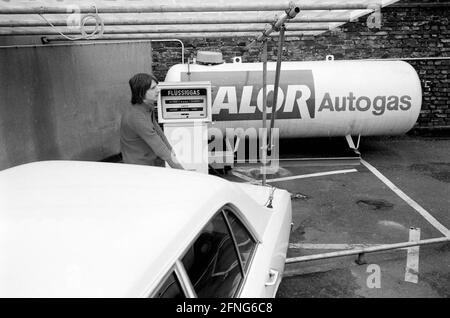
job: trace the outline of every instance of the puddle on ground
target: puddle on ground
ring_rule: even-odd
[[[360,200],[356,201],[356,204],[362,208],[372,210],[381,210],[383,211],[392,209],[395,205],[385,200],[370,200],[366,199],[364,200]]]
[[[295,230],[291,232],[290,239],[291,242],[300,242],[305,240],[306,228],[304,225],[300,224]]]
[[[450,183],[450,164],[448,163],[441,163],[433,162],[435,163],[421,164],[413,164],[409,166],[410,170],[416,171],[418,172],[422,172],[441,182]]]

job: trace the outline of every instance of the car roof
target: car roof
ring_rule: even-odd
[[[124,164],[74,161],[42,161],[23,165],[0,171],[0,253],[3,259],[0,265],[0,296],[85,297],[108,296],[115,297],[142,296],[149,291],[168,269],[209,219],[228,201],[241,202],[255,213],[256,202],[244,198],[245,194],[234,184],[220,178],[198,173],[164,168]],[[252,230],[257,232],[263,229],[267,216],[253,215]]]

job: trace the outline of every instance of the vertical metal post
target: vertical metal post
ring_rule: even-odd
[[[268,142],[267,135],[267,38],[263,43],[262,51],[263,73],[263,114],[262,121],[263,119],[262,126],[263,130],[262,131],[263,135],[261,139],[262,143],[261,150],[262,148],[262,185],[265,186],[266,184],[266,175],[267,153],[267,146]]]
[[[273,143],[272,142],[272,130],[274,127],[274,123],[276,116],[276,110],[279,84],[280,74],[282,55],[282,50],[284,42],[285,28],[283,24],[280,29],[278,48],[277,57],[276,71],[275,78],[274,93],[272,107],[271,125],[270,126],[268,140],[269,140],[268,151],[268,155],[271,155],[272,147]]]

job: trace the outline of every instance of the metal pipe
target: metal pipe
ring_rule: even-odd
[[[46,44],[38,45],[16,45],[0,46],[0,49],[17,48],[28,48],[49,47],[75,46],[95,45],[108,44],[113,44],[142,43],[165,42],[170,42],[174,41],[181,43],[182,57],[182,64],[184,64],[184,54],[185,50],[184,43],[179,39],[159,39],[157,40],[146,40],[124,41],[110,41],[100,42],[102,41],[89,42],[69,41],[69,43]]]
[[[403,61],[428,60],[450,60],[450,57],[420,57],[416,58],[388,58],[370,59],[359,59],[357,60],[368,61],[399,61],[399,60]]]
[[[274,3],[266,1],[250,2],[235,1],[234,3],[226,0],[216,0],[214,4],[191,1],[187,4],[181,1],[167,4],[160,0],[147,0],[145,5],[98,5],[97,7],[87,4],[79,4],[77,5],[81,13],[140,13],[163,12],[213,12],[236,11],[270,11],[283,10],[290,5],[290,1],[278,1]],[[59,5],[8,5],[2,4],[0,7],[0,14],[67,14],[67,5]],[[315,3],[312,0],[307,3],[302,2],[297,5],[302,10],[352,10],[367,9],[371,2],[363,1],[356,3],[338,3],[334,4],[320,3]]]
[[[262,122],[263,133],[262,158],[262,185],[265,186],[266,184],[266,168],[267,162],[266,164],[267,156],[267,39],[263,41],[262,53],[263,71],[263,107]]]
[[[290,6],[288,10],[281,16],[277,19],[273,25],[266,28],[263,32],[256,40],[257,41],[261,41],[271,34],[273,32],[279,30],[281,26],[283,26],[285,22],[291,19],[295,18],[296,15],[300,12],[300,8],[297,6],[293,6],[291,3]]]
[[[239,33],[235,32],[211,32],[209,33],[177,33],[155,34],[122,34],[104,35],[99,38],[90,38],[86,40],[75,40],[78,41],[88,41],[111,40],[122,40],[155,39],[176,38],[180,39],[203,38],[228,38],[239,37],[254,38],[256,33],[244,32]],[[57,42],[68,41],[67,39],[61,36],[56,36],[52,37],[43,37],[44,41],[49,42]],[[304,32],[295,32],[286,33],[285,37],[289,36],[298,37],[305,35],[309,35]],[[270,37],[278,37],[278,34],[271,34]]]
[[[182,52],[181,51],[182,59],[182,64],[184,64],[184,56],[185,50],[184,43],[179,39],[160,39],[158,40],[150,40],[150,42],[173,42],[175,41],[180,43],[181,44],[181,48]]]
[[[205,32],[257,32],[261,30],[262,26],[257,24],[251,25],[228,25],[206,26],[179,25],[175,27],[163,27],[151,26],[146,28],[141,26],[140,27],[104,28],[103,34],[126,34],[149,33],[182,33]],[[32,35],[58,35],[62,33],[68,35],[80,34],[80,30],[46,27],[28,28],[16,27],[18,28],[0,28],[0,36],[13,35],[27,36]],[[313,26],[292,24],[289,29],[293,31],[327,31],[331,29],[325,25],[319,26]],[[89,27],[84,29],[84,30],[88,35],[95,31],[95,28]]]
[[[10,45],[0,46],[0,49],[5,48],[7,49],[12,48],[30,48],[49,47],[53,47],[72,46],[70,45],[77,46],[97,45],[102,44],[116,44],[137,43],[148,43],[154,41],[152,40],[146,40],[124,41],[126,40],[120,41],[107,41],[103,42],[99,41],[93,42],[69,41],[67,40],[65,41],[69,43],[46,44],[36,44],[14,45]]]
[[[281,69],[282,53],[284,42],[284,38],[285,30],[284,26],[281,26],[280,34],[279,38],[278,47],[277,58],[275,78],[274,89],[272,108],[271,122],[269,130],[268,141],[269,141],[268,150],[268,154],[271,155],[272,148],[273,144],[272,139],[272,131],[274,127],[274,124],[276,116],[276,112],[278,96],[278,92],[279,84]]]
[[[273,19],[271,18],[255,16],[256,17],[249,16],[247,17],[232,17],[225,19],[223,17],[193,18],[175,18],[169,17],[165,18],[138,17],[140,18],[122,18],[118,19],[114,18],[102,18],[105,26],[148,25],[166,25],[189,24],[218,24],[261,23],[272,23]],[[44,20],[17,20],[9,19],[9,20],[0,20],[0,27],[47,27],[50,25]],[[350,22],[350,18],[309,18],[305,17],[300,20],[296,19],[292,20],[293,23],[345,23]],[[45,18],[55,26],[69,27],[67,19],[52,19],[48,17]],[[87,26],[93,26],[95,25],[94,21],[89,20],[84,24]]]
[[[439,238],[417,241],[418,242],[408,242],[392,244],[387,244],[385,245],[372,247],[355,249],[350,250],[318,254],[298,257],[290,258],[286,260],[286,264],[298,263],[303,262],[319,260],[341,257],[348,256],[363,254],[392,250],[410,247],[426,245],[448,242],[450,241],[450,237],[443,237]]]
[[[433,60],[450,60],[450,57],[427,57],[407,58],[403,58],[399,57],[401,58],[381,58],[361,59],[346,59],[341,61],[417,61],[426,60],[424,61]]]
[[[421,8],[422,7],[439,8],[443,8],[450,7],[450,2],[425,2],[421,3],[419,2],[417,3],[395,3],[389,6],[389,7],[398,8],[412,8],[417,7]]]

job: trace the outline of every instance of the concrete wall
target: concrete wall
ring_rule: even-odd
[[[283,50],[285,61],[299,61],[322,60],[329,54],[333,54],[337,59],[401,58],[440,57],[450,57],[450,6],[440,6],[435,4],[449,4],[450,0],[403,0],[398,2],[398,6],[387,7],[382,10],[383,16],[382,27],[378,30],[369,30],[366,23],[367,17],[362,17],[357,21],[352,22],[337,30],[316,37],[306,36],[299,38],[288,38]],[[417,71],[421,79],[424,93],[421,113],[415,128],[433,128],[450,127],[450,60],[422,60],[408,61]],[[233,39],[199,39],[183,41],[186,47],[185,59],[199,50],[222,51],[225,61],[230,62],[233,56],[242,56],[244,62],[260,61],[259,53],[257,49],[246,50],[246,45],[253,39],[241,38]],[[169,67],[178,63],[181,58],[177,43],[155,44],[153,46],[153,68],[156,75],[163,80]],[[268,51],[270,61],[276,61],[277,45],[276,41],[270,41]],[[411,3],[422,3],[422,6],[407,6]],[[434,5],[427,6],[427,2]]]
[[[0,170],[20,164],[38,160],[57,159],[100,160],[116,154],[120,151],[118,130],[121,110],[129,105],[130,95],[128,81],[131,76],[139,72],[151,72],[151,43],[135,43],[133,44],[105,44],[66,46],[55,46],[16,48],[0,48]]]

